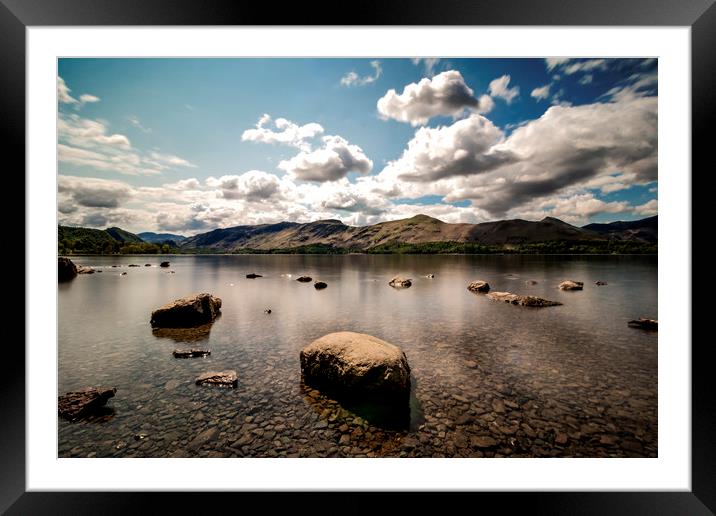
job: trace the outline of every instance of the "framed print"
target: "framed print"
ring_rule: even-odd
[[[691,337],[691,172],[705,156],[705,126],[712,119],[715,9],[711,2],[614,4],[541,2],[538,12],[526,1],[506,9],[496,3],[419,4],[406,11],[397,4],[363,7],[348,27],[293,8],[274,13],[216,3],[88,5],[83,2],[2,2],[4,123],[10,148],[26,166],[26,348],[15,374],[8,374],[2,396],[9,415],[2,445],[7,469],[2,508],[17,513],[82,511],[134,510],[158,493],[131,498],[126,491],[193,491],[185,511],[215,492],[362,491],[342,496],[368,504],[372,491],[515,492],[530,506],[549,513],[648,512],[708,514],[714,507],[713,402],[708,395],[705,346]]]

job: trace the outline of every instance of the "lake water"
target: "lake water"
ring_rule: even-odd
[[[62,457],[379,457],[388,456],[455,457],[549,456],[626,457],[657,457],[657,333],[627,327],[627,321],[642,316],[657,318],[657,258],[632,256],[461,256],[349,255],[345,256],[257,256],[73,257],[74,262],[104,271],[59,284],[59,394],[89,385],[117,386],[117,392],[102,414],[72,423],[59,419],[58,454]],[[413,383],[408,419],[395,424],[353,407],[345,407],[302,384],[298,351],[317,337],[340,330],[368,333],[400,346],[408,356]],[[222,316],[211,326],[188,335],[154,334],[149,324],[150,311],[176,298],[204,291],[222,298]],[[528,308],[497,302],[467,290],[468,283],[478,279],[488,281],[493,290],[535,295],[565,303],[558,307]],[[193,381],[202,371],[236,369],[240,380],[237,389],[199,387]],[[174,359],[172,350],[193,345],[212,350],[207,358]],[[556,287],[565,278],[584,282],[584,291],[562,292]],[[413,279],[413,287],[397,290],[387,284],[398,273]],[[321,291],[294,279],[305,274],[329,284]],[[160,260],[172,260],[170,269],[158,268]],[[253,271],[263,278],[245,279]]]

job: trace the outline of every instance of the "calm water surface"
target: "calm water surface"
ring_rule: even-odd
[[[527,456],[657,457],[657,333],[628,328],[627,321],[642,316],[657,318],[657,257],[417,256],[179,256],[169,257],[173,274],[157,266],[164,257],[73,257],[74,262],[103,270],[102,274],[82,275],[59,286],[59,393],[92,384],[118,387],[104,414],[74,423],[59,420],[58,453],[60,457],[311,457],[453,456],[476,457]],[[399,427],[350,406],[346,408],[301,383],[299,349],[324,334],[343,330],[369,333],[402,347],[412,368],[413,384],[409,421]],[[189,334],[153,333],[149,323],[151,310],[171,300],[195,292],[209,292],[223,300],[222,316],[211,326]],[[486,279],[494,290],[534,295],[563,302],[563,306],[538,309],[499,303],[465,289],[470,281]],[[235,369],[240,377],[238,389],[217,389],[194,386],[194,378],[203,371]],[[211,356],[201,359],[174,359],[173,349],[191,346],[211,349]],[[413,287],[396,291],[386,283],[398,273],[413,278]],[[564,278],[585,282],[583,292],[562,292],[556,287]],[[329,284],[322,292],[294,280],[304,273]],[[265,276],[254,280],[244,278],[251,271]],[[608,281],[608,286],[595,287],[595,280]]]

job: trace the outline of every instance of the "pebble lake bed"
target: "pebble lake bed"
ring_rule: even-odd
[[[74,421],[58,418],[58,457],[657,457],[657,332],[627,324],[642,317],[657,320],[657,256],[397,255],[210,255],[146,256],[71,256],[73,263],[96,270],[58,284],[58,395],[95,385],[117,388],[102,410]],[[402,349],[410,366],[410,391],[403,410],[392,413],[337,399],[303,382],[299,353],[308,344],[328,334],[345,331],[368,334]],[[152,311],[179,298],[204,291],[221,299],[221,314],[212,322],[188,329],[151,328]],[[554,301],[556,305],[533,306],[501,302],[467,286],[485,280],[493,292]],[[235,387],[197,385],[195,380],[207,371],[236,372]],[[583,283],[582,291],[558,288],[566,279]],[[410,280],[410,285],[399,289],[388,285],[397,276]],[[174,355],[175,350],[211,351],[188,358]],[[304,275],[313,281],[295,281]]]

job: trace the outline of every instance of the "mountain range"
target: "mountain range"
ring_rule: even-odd
[[[59,226],[58,233],[61,251],[101,253],[122,252],[167,252],[167,245],[174,252],[196,253],[341,252],[411,252],[430,253],[521,252],[544,253],[619,253],[644,252],[655,253],[658,239],[658,216],[635,221],[589,224],[581,228],[552,217],[547,217],[539,221],[515,219],[474,224],[464,223],[447,223],[425,215],[417,215],[410,218],[363,226],[349,226],[338,220],[330,219],[306,223],[284,222],[272,224],[247,225],[218,229],[190,237],[175,234],[146,232],[134,234],[116,227],[104,230]]]

